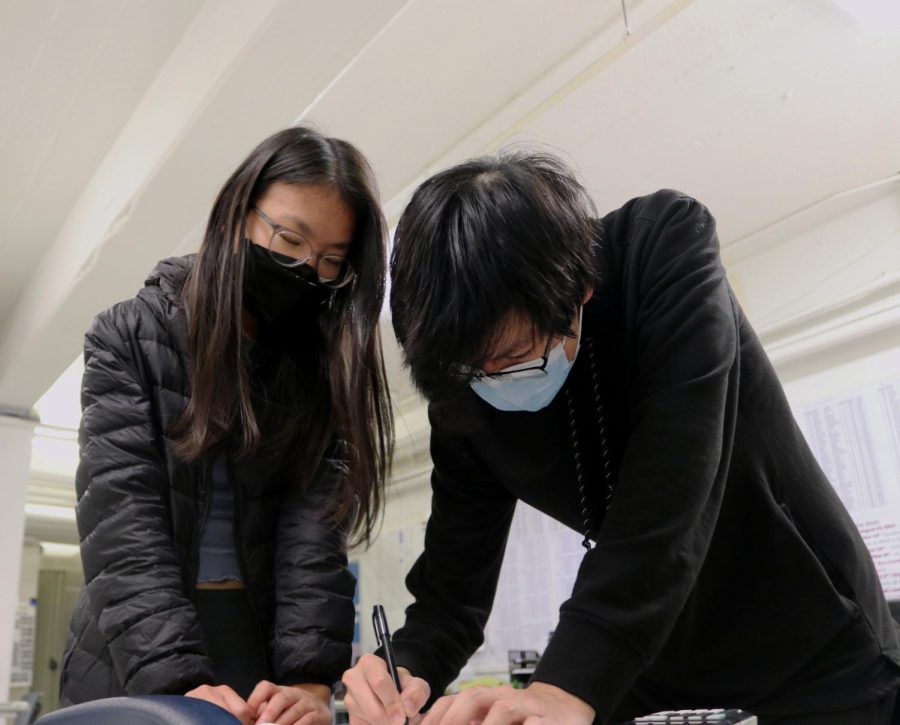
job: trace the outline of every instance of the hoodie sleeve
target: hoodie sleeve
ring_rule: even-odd
[[[432,701],[440,695],[483,641],[483,631],[491,610],[516,502],[515,498],[487,474],[463,440],[443,432],[432,415],[431,453],[434,465],[432,476],[432,510],[426,529],[424,551],[407,575],[406,586],[416,601],[407,609],[405,624],[392,637],[398,663],[429,682],[432,689]]]
[[[736,420],[738,363],[737,311],[720,261],[714,220],[702,204],[674,192],[661,192],[629,206],[613,223],[629,226],[609,236],[626,241],[611,253],[620,263],[627,350],[632,380],[629,392],[630,434],[618,476],[618,485],[594,549],[585,555],[571,597],[561,607],[559,624],[532,679],[560,687],[591,704],[603,722],[663,646],[696,581],[715,528],[726,479]]]

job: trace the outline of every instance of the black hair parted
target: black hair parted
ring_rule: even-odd
[[[547,153],[509,149],[494,155],[471,160],[432,176],[417,188],[397,224],[391,261],[391,308],[394,328],[415,384],[430,401],[442,404],[456,399],[468,379],[453,372],[461,364],[480,368],[504,332],[504,323],[514,314],[532,322],[536,336],[568,335],[573,315],[597,276],[594,244],[596,211],[591,199],[572,171],[559,159]]]
[[[351,143],[302,126],[283,129],[263,140],[228,178],[215,200],[202,244],[191,270],[184,292],[188,313],[191,395],[188,405],[172,429],[178,439],[176,453],[189,462],[229,445],[237,458],[263,451],[282,455],[300,487],[309,487],[333,450],[347,466],[336,496],[335,521],[350,518],[355,539],[369,541],[380,516],[393,447],[393,421],[378,324],[385,290],[387,227],[380,207],[374,174],[364,155]],[[246,253],[245,234],[247,217],[257,201],[275,183],[328,186],[339,191],[354,216],[354,236],[348,256],[357,274],[353,283],[334,292],[328,305],[315,321],[320,330],[302,363],[285,354],[279,357],[278,369],[272,374],[273,396],[283,404],[262,411],[253,400],[247,337],[244,332],[243,280]]]

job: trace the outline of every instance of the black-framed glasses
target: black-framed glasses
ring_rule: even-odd
[[[338,255],[318,255],[308,241],[296,232],[275,222],[257,207],[253,210],[273,229],[267,249],[272,259],[280,265],[287,268],[294,268],[307,264],[314,269],[320,283],[331,288],[341,288],[351,283],[356,277],[355,271],[345,257]]]
[[[548,340],[543,353],[540,357],[526,362],[513,365],[493,373],[488,373],[480,369],[469,366],[459,365],[453,368],[452,373],[464,377],[478,379],[525,379],[542,377],[547,374],[546,369],[555,336],[551,336]]]

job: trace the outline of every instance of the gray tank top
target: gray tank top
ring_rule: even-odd
[[[242,579],[233,536],[234,497],[227,464],[223,457],[219,457],[212,464],[212,489],[210,503],[200,542],[197,583],[208,582],[217,582]]]

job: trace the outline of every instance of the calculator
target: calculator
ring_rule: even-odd
[[[695,724],[699,725],[706,724],[727,725],[757,725],[757,717],[739,709],[692,709],[690,710],[679,710],[665,711],[639,717],[623,725],[654,725]]]

